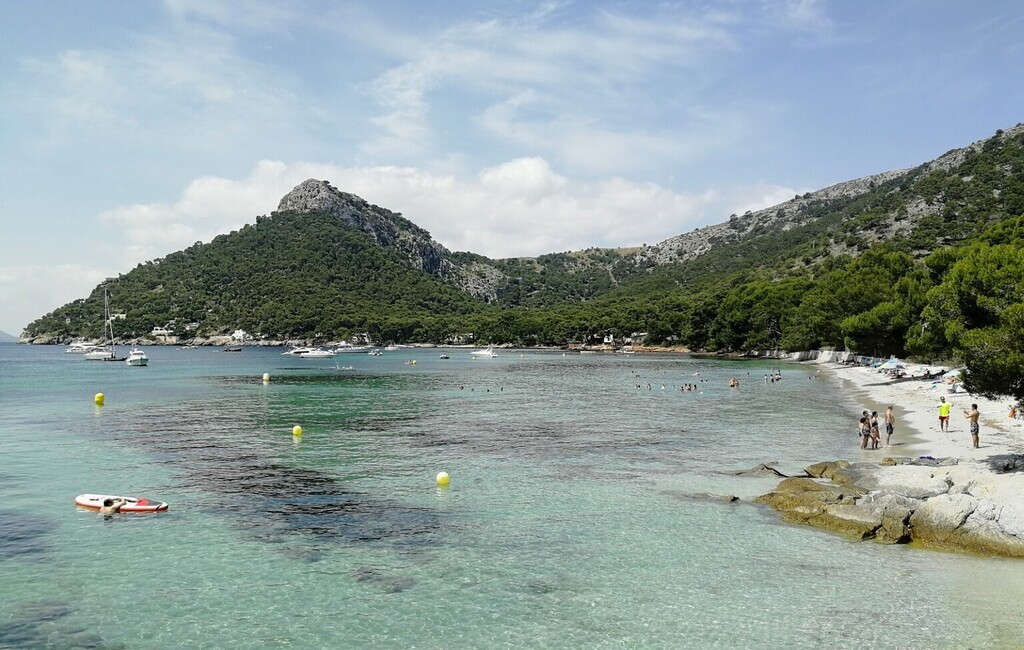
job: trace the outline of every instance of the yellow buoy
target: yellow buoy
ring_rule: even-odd
[[[97,393],[94,397],[94,401],[95,405],[100,406],[104,406],[105,397],[103,393]]]
[[[262,380],[264,384],[266,384],[270,382],[270,374],[268,373],[264,373],[262,377]]]
[[[302,427],[298,425],[295,425],[292,430],[293,436],[301,436],[303,432],[303,431]]]
[[[437,474],[436,478],[436,482],[438,486],[445,487],[450,484],[450,475],[446,472],[442,471]]]

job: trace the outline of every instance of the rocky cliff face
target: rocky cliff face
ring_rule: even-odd
[[[641,261],[653,260],[658,265],[687,261],[698,257],[710,251],[714,246],[732,243],[749,236],[755,236],[759,232],[778,230],[783,231],[810,223],[813,219],[807,207],[814,203],[855,197],[867,193],[882,183],[907,175],[911,170],[906,169],[887,172],[837,184],[790,200],[778,205],[732,217],[728,221],[698,229],[671,238],[637,253],[637,258]]]
[[[411,267],[423,271],[451,284],[481,300],[494,301],[498,285],[506,279],[498,270],[485,264],[460,265],[452,260],[450,251],[430,237],[430,233],[398,214],[372,204],[355,195],[342,192],[325,180],[309,179],[298,185],[279,201],[278,211],[321,212],[334,216],[343,222],[372,236],[378,245],[396,250],[404,255]]]
[[[1024,123],[949,153],[916,168],[890,171],[836,184],[765,209],[732,216],[726,221],[670,238],[656,245],[642,248],[626,256],[623,261],[637,267],[664,266],[695,259],[717,247],[809,225],[826,214],[842,214],[844,221],[858,216],[851,208],[848,215],[842,210],[859,198],[874,192],[892,198],[892,208],[869,228],[851,227],[864,242],[872,243],[910,232],[923,220],[943,214],[951,208],[940,199],[924,198],[910,189],[915,178],[937,171],[962,176],[961,181],[970,182],[968,172],[958,171],[970,154],[993,144],[1006,144],[1024,139]],[[459,264],[444,247],[430,238],[429,233],[399,215],[373,205],[354,195],[341,192],[327,182],[310,179],[302,183],[282,199],[278,210],[322,210],[372,235],[380,245],[394,248],[405,254],[413,267],[421,269],[480,299],[495,302],[499,289],[510,281],[500,269],[485,262]],[[823,244],[822,251],[831,254],[859,254],[859,250],[840,235]],[[612,274],[612,265],[589,260],[587,266],[603,266]],[[1005,174],[1017,173],[1010,168]]]
[[[833,203],[867,194],[886,183],[908,177],[915,171],[925,175],[937,170],[955,174],[970,153],[979,151],[992,139],[985,139],[951,151],[938,158],[915,169],[903,169],[890,171],[836,184],[768,208],[730,217],[728,221],[698,229],[671,238],[636,253],[638,263],[653,261],[659,265],[687,261],[703,255],[717,245],[728,244],[765,232],[784,231],[810,223],[815,219],[813,206],[825,203]],[[875,241],[890,237],[897,231],[911,228],[924,217],[943,213],[945,206],[940,203],[931,203],[919,197],[904,193],[901,197],[904,201],[902,212],[890,214],[890,227],[876,229],[870,238]],[[1024,123],[997,133],[995,138],[1003,142],[1024,136]],[[845,249],[840,245],[833,245],[831,253],[857,253]]]

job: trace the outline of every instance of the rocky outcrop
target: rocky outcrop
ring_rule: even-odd
[[[451,284],[481,300],[494,301],[498,287],[508,279],[494,267],[478,262],[464,266],[453,261],[450,251],[430,237],[430,233],[398,214],[372,204],[355,195],[342,192],[325,180],[310,179],[301,183],[280,200],[277,212],[319,212],[328,214],[372,236],[379,246],[396,250],[404,256],[412,268],[423,271]]]
[[[814,222],[822,205],[837,208],[886,184],[894,186],[917,173],[928,173],[934,171],[956,172],[970,153],[981,150],[991,139],[984,139],[962,148],[952,150],[939,158],[915,169],[898,169],[840,183],[795,197],[781,204],[740,215],[731,215],[728,221],[704,227],[673,237],[653,246],[646,246],[635,254],[639,266],[649,262],[660,265],[676,263],[694,259],[708,252],[714,247],[733,243],[769,232],[783,232]],[[903,209],[891,212],[887,224],[863,234],[874,241],[883,241],[902,231],[908,230],[925,217],[942,213],[943,206],[905,192]],[[1012,128],[997,132],[994,138],[1004,141],[1024,136],[1024,125],[1018,124]],[[858,255],[859,251],[833,239],[830,250],[832,255],[847,254]]]
[[[888,459],[891,464],[851,464],[845,461],[818,463],[806,468],[807,477],[793,477],[783,480],[776,489],[754,500],[777,509],[785,521],[809,525],[852,538],[888,544],[911,543],[941,550],[1024,558],[1024,507],[1019,496],[1024,476],[1015,476],[1013,484],[993,482],[980,468],[957,467],[955,461],[945,463],[936,459]]]

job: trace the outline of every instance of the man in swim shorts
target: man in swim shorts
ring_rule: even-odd
[[[121,498],[116,499],[108,498],[105,499],[101,508],[100,509],[100,514],[106,516],[110,516],[114,514],[119,513],[121,508],[128,502],[125,499]]]
[[[886,447],[890,447],[890,440],[894,430],[895,418],[893,405],[889,405],[884,416],[887,439],[886,440]]]
[[[971,435],[973,448],[979,448],[979,419],[980,413],[978,410],[977,404],[971,404],[971,411],[964,411],[964,415],[968,420],[970,424],[970,433]]]
[[[940,396],[940,402],[938,405],[940,430],[943,431],[948,432],[948,425],[949,415],[952,407],[951,403],[945,400],[944,396]]]

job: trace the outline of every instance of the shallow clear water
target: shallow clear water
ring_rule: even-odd
[[[149,348],[150,368],[86,361],[57,347],[0,346],[0,581],[0,648],[468,647],[909,648],[1017,647],[1023,637],[1024,563],[854,543],[810,529],[781,524],[773,512],[748,503],[731,504],[706,495],[755,495],[773,486],[776,479],[729,474],[771,460],[784,471],[857,453],[850,423],[859,409],[828,377],[810,380],[806,366],[782,365],[784,381],[766,386],[762,377],[779,363],[711,361],[680,357],[507,352],[494,359],[472,359],[467,351],[403,350],[380,357],[352,354],[319,361],[282,357],[277,349],[244,350]],[[140,494],[172,503],[168,514],[103,517],[74,508],[73,497],[84,492]],[[443,469],[453,476],[449,489],[436,488],[433,476]],[[701,392],[680,392],[680,384],[701,381]],[[730,375],[743,380],[738,391],[725,387]],[[92,405],[95,392],[107,395],[104,408]],[[290,434],[296,423],[305,429],[300,440]]]

